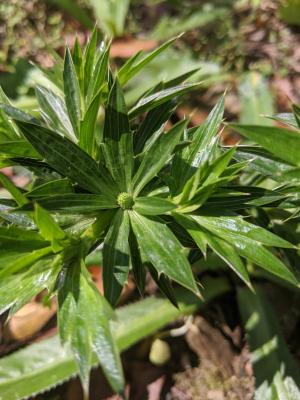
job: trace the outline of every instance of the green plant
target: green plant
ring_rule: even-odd
[[[262,287],[256,287],[256,295],[242,288],[238,289],[238,301],[240,311],[245,328],[251,352],[251,359],[256,379],[256,389],[255,398],[259,400],[284,399],[300,400],[300,375],[296,364],[290,353],[283,336],[275,313],[271,305],[268,301]]]
[[[283,21],[287,23],[288,24],[294,25],[298,25],[299,27],[300,9],[300,1],[298,0],[281,0],[280,3],[279,10],[279,14]]]
[[[17,188],[1,173],[0,181],[12,197],[0,199],[2,223],[0,227],[1,253],[0,311],[14,313],[34,296],[46,289],[45,304],[56,293],[58,300],[58,323],[61,342],[72,349],[84,389],[87,394],[92,360],[95,354],[108,380],[115,391],[123,394],[124,380],[117,347],[110,330],[109,320],[115,318],[111,306],[115,306],[131,270],[141,294],[144,289],[146,270],[150,273],[163,293],[177,306],[172,281],[201,296],[191,268],[192,260],[206,254],[209,246],[251,288],[250,278],[243,259],[253,263],[292,285],[299,285],[293,272],[268,247],[295,248],[292,244],[261,227],[245,220],[245,210],[250,207],[274,203],[278,198],[285,199],[286,195],[274,191],[267,195],[254,186],[246,188],[248,196],[237,204],[237,200],[243,189],[236,184],[236,179],[245,166],[244,162],[234,162],[235,148],[225,149],[221,147],[217,136],[223,117],[224,100],[223,96],[203,124],[194,128],[188,128],[188,120],[179,121],[168,132],[163,131],[165,124],[176,107],[180,96],[198,87],[198,84],[183,83],[194,71],[157,85],[142,96],[131,108],[127,109],[122,88],[153,59],[172,44],[172,39],[144,57],[138,54],[131,58],[116,72],[109,64],[109,45],[103,42],[99,48],[96,29],[83,52],[76,40],[73,51],[66,49],[64,61],[58,58],[55,68],[43,71],[51,81],[53,89],[39,86],[35,90],[40,109],[34,116],[13,107],[2,91],[0,143],[1,166],[18,165],[27,168],[33,175],[32,184],[25,189]],[[97,291],[85,266],[85,258],[99,246],[103,245],[103,274],[105,298]]]
[[[71,378],[78,370],[72,353],[63,349],[60,344],[58,334],[54,336],[28,346],[0,360],[0,400],[19,400],[47,390]],[[156,297],[144,299],[116,310],[117,319],[111,322],[112,333],[120,352],[125,350],[135,343],[151,334],[155,334],[157,330],[181,316],[190,314],[203,307],[211,300],[229,290],[229,283],[223,278],[211,278],[206,280],[205,303],[190,292],[180,289],[176,293],[179,308],[175,308],[167,299]],[[95,366],[100,364],[94,355],[90,366]]]

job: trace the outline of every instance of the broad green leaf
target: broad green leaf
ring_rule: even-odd
[[[33,146],[45,159],[48,164],[63,175],[69,177],[72,181],[76,182],[82,187],[94,193],[98,193],[106,191],[110,194],[113,190],[107,180],[102,178],[97,164],[90,156],[71,141],[56,134],[52,131],[46,128],[28,123],[18,121],[17,123],[24,135]]]
[[[130,191],[133,166],[133,140],[130,128],[124,96],[120,85],[117,78],[116,78],[110,91],[105,116],[105,121],[103,134],[104,148],[106,163],[112,175],[118,184],[121,191],[125,192]]]
[[[69,118],[68,112],[65,104],[62,98],[51,90],[46,88],[42,86],[37,85],[35,90],[37,99],[38,100],[42,116],[51,129],[59,132],[73,140],[77,140],[76,139],[73,128]]]
[[[247,335],[247,340],[251,351],[250,356],[254,370],[256,389],[255,398],[258,400],[271,400],[275,399],[290,400],[298,400],[300,397],[300,375],[296,364],[290,353],[281,331],[278,320],[272,307],[264,293],[263,288],[255,286],[255,294],[243,288],[239,288],[237,298],[240,311]]]
[[[81,122],[80,127],[80,131],[79,146],[84,150],[90,155],[93,156],[95,143],[96,124],[97,120],[98,113],[100,105],[100,101],[101,93],[97,94],[89,106]]]
[[[11,308],[10,314],[13,314],[25,304],[30,301],[33,297],[41,292],[45,289],[50,289],[53,285],[57,275],[60,266],[57,260],[52,261],[47,259],[37,262],[28,269],[7,279],[3,280],[0,284],[0,314]],[[1,400],[1,393],[0,398]]]
[[[247,138],[261,145],[265,149],[283,160],[296,166],[300,166],[300,136],[299,132],[294,131],[283,128],[245,125],[231,124],[231,127]]]
[[[182,95],[190,91],[199,87],[200,83],[187,83],[180,85],[160,91],[150,95],[146,97],[141,98],[138,102],[129,112],[129,118],[132,119],[143,113],[159,106],[172,99],[177,96]]]
[[[58,336],[54,336],[32,344],[0,359],[0,400],[21,400],[45,391],[62,383],[79,372],[71,352],[61,347]],[[182,315],[187,315],[205,307],[207,303],[216,297],[227,292],[230,288],[226,280],[218,278],[210,278],[206,283],[204,291],[205,303],[188,291],[175,292],[179,307],[175,308],[168,300],[156,297],[151,297],[120,308],[116,310],[117,318],[112,324],[112,332],[120,351],[126,350],[135,343],[148,336],[153,334]],[[98,365],[97,358],[94,354],[92,361],[93,366]]]
[[[130,264],[129,233],[130,225],[128,211],[124,211],[120,209],[115,216],[112,222],[104,241],[103,256],[103,274],[104,290],[105,296],[110,303],[114,306],[117,304],[122,290],[127,280]]]
[[[123,391],[124,381],[120,359],[113,339],[111,334],[108,320],[112,311],[109,311],[109,305],[100,294],[88,276],[84,266],[80,260],[75,260],[65,267],[62,283],[58,292],[58,301],[59,307],[58,318],[59,330],[62,343],[70,345],[79,369],[82,382],[86,393],[88,392],[89,375],[92,362],[93,353],[95,353],[109,382],[115,391],[119,393]]]
[[[20,207],[21,206],[27,203],[28,201],[21,191],[12,183],[8,177],[1,172],[0,173],[0,182],[4,187],[11,195],[17,203]]]
[[[163,198],[157,197],[139,197],[134,200],[134,204],[133,209],[138,213],[144,215],[158,215],[163,214],[175,209],[176,205],[169,200]]]
[[[67,47],[66,50],[64,63],[63,78],[64,87],[65,101],[70,120],[74,130],[76,136],[79,137],[80,128],[81,112],[81,100],[80,89],[75,67],[72,58],[70,51]]]
[[[163,273],[167,276],[181,285],[198,294],[198,290],[192,272],[191,267],[186,257],[184,256],[182,246],[176,237],[164,223],[144,217],[134,212],[130,212],[130,219],[134,233],[137,239],[143,262],[150,262],[159,273]]]
[[[151,151],[145,154],[139,167],[133,179],[132,183],[134,190],[134,195],[137,196],[140,192],[151,179],[155,177],[171,156],[174,149],[177,144],[178,144],[183,133],[183,131],[187,124],[187,121],[183,120],[178,123],[171,128],[167,133],[161,135],[158,139],[156,143],[152,146]]]
[[[157,48],[147,55],[141,60],[138,61],[132,65],[131,65],[129,69],[127,64],[126,64],[119,70],[118,74],[121,86],[122,85],[123,86],[134,76],[138,73],[150,62],[154,59],[161,53],[164,51],[178,39],[178,37],[175,37],[162,44],[161,46]]]
[[[105,209],[109,209],[118,207],[116,200],[104,195],[83,194],[70,194],[62,194],[54,195],[43,198],[37,198],[36,200],[41,206],[47,210],[52,211],[56,211],[68,214],[77,213],[81,213],[83,214]],[[33,208],[30,204],[21,209],[25,210]]]

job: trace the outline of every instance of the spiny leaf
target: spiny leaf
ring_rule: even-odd
[[[58,131],[73,140],[76,139],[72,125],[70,121],[67,109],[63,100],[60,96],[49,89],[38,85],[35,90],[37,99],[38,100],[42,116],[51,129],[57,132]]]
[[[47,390],[58,385],[78,373],[78,370],[71,352],[61,347],[57,335],[32,344],[0,359],[0,400],[20,400]],[[112,324],[113,335],[120,351],[126,350],[135,343],[159,330],[182,315],[188,315],[203,307],[214,298],[230,290],[228,284],[225,280],[218,278],[212,278],[206,281],[204,292],[205,303],[188,291],[175,292],[180,307],[176,308],[167,300],[162,298],[151,297],[120,308],[116,310],[117,318]],[[94,354],[92,361],[93,366],[99,365],[97,358]]]
[[[178,214],[174,214],[175,219],[184,227],[194,240],[197,245],[204,255],[206,254],[206,247],[207,245],[227,263],[233,270],[247,285],[251,287],[249,276],[246,268],[235,249],[228,243],[224,240],[204,229],[202,229],[201,225],[196,223],[190,217],[183,215]]]
[[[141,99],[139,101],[129,112],[129,117],[130,119],[134,118],[143,113],[161,105],[177,96],[182,95],[190,91],[199,87],[200,83],[188,83],[180,85],[157,92]]]
[[[107,165],[112,175],[118,184],[121,191],[125,192],[130,191],[131,180],[133,167],[133,151],[132,134],[130,128],[124,96],[120,85],[117,78],[116,78],[110,91],[105,116],[105,121],[103,134],[104,146],[104,152]]]
[[[163,273],[170,278],[185,287],[198,294],[198,290],[192,272],[191,267],[182,250],[183,250],[177,238],[165,224],[142,216],[134,212],[130,212],[130,219],[132,227],[137,239],[143,262],[150,262],[159,273]]]
[[[130,260],[129,237],[129,230],[130,226],[129,221],[128,211],[119,210],[113,220],[104,241],[103,256],[103,270],[104,292],[106,297],[111,304],[115,306],[118,300],[129,273]]]
[[[65,267],[63,281],[58,293],[58,302],[59,306],[58,321],[61,339],[63,343],[69,343],[73,352],[80,372],[80,376],[86,393],[88,392],[89,375],[92,362],[93,351],[95,352],[107,378],[115,391],[119,393],[123,390],[124,384],[124,380],[120,361],[116,346],[111,335],[108,319],[112,313],[109,306],[88,277],[84,266],[80,260],[75,260]]]
[[[81,100],[80,89],[75,67],[72,58],[70,51],[67,47],[66,50],[64,63],[63,78],[65,98],[66,105],[71,123],[73,127],[76,136],[79,137],[80,127],[79,123],[81,118]]]
[[[187,121],[183,120],[178,123],[171,129],[166,133],[160,136],[157,141],[151,148],[151,152],[147,152],[144,156],[140,165],[133,179],[132,183],[134,190],[134,195],[137,196],[144,187],[159,172],[166,162],[170,157],[176,145],[178,144],[183,133],[183,131],[187,124]]]
[[[100,176],[100,171],[96,162],[86,153],[71,141],[56,134],[52,131],[46,128],[28,123],[17,121],[17,123],[24,135],[37,151],[44,157],[48,164],[63,175],[68,177],[72,180],[76,182],[82,187],[94,193],[99,193],[106,191],[110,194],[115,192],[109,183]]]
[[[101,93],[98,93],[94,98],[88,108],[80,125],[80,133],[79,144],[82,149],[86,151],[89,155],[93,156],[96,136],[96,125],[98,113],[100,105]]]
[[[284,128],[270,127],[245,125],[231,124],[232,128],[233,128],[241,134],[249,139],[254,141],[259,144],[268,151],[279,157],[279,158],[292,164],[296,166],[300,166],[300,136],[298,132],[290,130]]]

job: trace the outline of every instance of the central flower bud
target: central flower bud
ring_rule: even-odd
[[[123,209],[131,209],[134,203],[132,196],[125,192],[123,192],[119,194],[117,200],[118,205]]]

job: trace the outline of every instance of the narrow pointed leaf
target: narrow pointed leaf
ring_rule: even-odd
[[[168,200],[163,198],[157,197],[139,197],[135,199],[133,209],[138,213],[144,215],[158,215],[163,214],[175,209],[177,207],[175,204]]]
[[[75,41],[72,53],[72,57],[78,80],[80,88],[82,84],[82,51],[77,35],[76,36]]]
[[[70,194],[62,194],[49,196],[44,198],[37,198],[36,201],[44,208],[49,211],[55,211],[60,212],[66,214],[79,213],[83,214],[93,212],[100,210],[110,209],[118,207],[116,200],[104,195],[80,194],[72,193],[74,194]],[[33,206],[29,204],[20,209],[25,210],[31,210]]]
[[[92,78],[89,83],[87,97],[89,103],[105,84],[108,73],[108,66],[109,58],[110,46],[107,46],[103,53],[99,58],[95,66]]]
[[[63,179],[52,180],[50,181],[42,184],[38,186],[36,186],[30,191],[26,192],[26,197],[29,198],[43,197],[48,196],[52,196],[54,192],[56,195],[61,194],[69,194],[74,192],[73,186],[69,180],[65,178]]]
[[[104,290],[105,296],[112,305],[115,306],[118,300],[129,273],[130,259],[129,236],[129,231],[130,227],[129,220],[128,211],[119,210],[114,218],[104,241],[103,256],[103,272]]]
[[[121,191],[129,191],[131,182],[133,163],[133,151],[132,134],[130,128],[124,96],[120,85],[116,77],[110,92],[105,117],[105,122],[104,126],[103,139],[105,144],[104,151],[108,167],[113,177],[119,185]]]
[[[89,155],[93,156],[95,143],[96,129],[96,123],[100,104],[101,92],[97,95],[96,95],[88,108],[80,125],[80,134],[79,143],[80,147],[86,151]]]
[[[76,138],[72,125],[70,121],[67,109],[65,104],[63,100],[60,96],[49,89],[41,86],[37,85],[36,90],[36,95],[41,111],[41,113],[46,122],[52,130],[57,131],[65,135],[73,140]]]
[[[22,139],[15,141],[8,141],[0,144],[0,152],[1,156],[10,157],[8,158],[17,157],[26,157],[39,159],[40,157],[39,153],[26,141]]]
[[[94,193],[98,193],[106,190],[111,193],[110,185],[100,176],[100,172],[97,164],[90,156],[71,141],[56,134],[52,131],[46,128],[37,126],[29,123],[20,122],[16,122],[24,135],[42,157],[44,157],[48,164],[63,175],[68,177],[82,187]]]
[[[182,135],[183,131],[187,124],[186,120],[178,122],[172,129],[166,133],[160,136],[156,143],[152,147],[151,152],[146,153],[144,156],[140,166],[135,175],[132,182],[134,190],[134,196],[138,195],[145,185],[150,182],[150,180],[156,176],[156,175],[165,164],[172,154],[172,153],[176,146],[179,142]]]
[[[172,165],[172,174],[176,179],[176,193],[180,193],[187,181],[196,171],[196,170],[208,160],[216,145],[215,135],[217,135],[223,117],[224,109],[224,95],[218,102],[208,116],[204,123],[197,128],[196,127],[188,138],[193,141],[191,145],[183,149],[181,153],[175,155]]]
[[[63,77],[65,101],[71,123],[73,127],[76,136],[79,136],[80,127],[79,123],[81,118],[81,100],[80,89],[75,67],[72,58],[69,48],[66,49],[64,64]]]
[[[0,182],[4,187],[11,195],[18,204],[20,206],[21,206],[27,203],[29,201],[27,199],[19,189],[12,183],[8,177],[1,172],[0,173]]]
[[[35,206],[35,220],[38,227],[40,231],[41,236],[45,238],[45,240],[52,241],[58,241],[66,238],[66,234],[65,233],[49,213],[36,203]]]
[[[5,265],[0,271],[0,279],[4,281],[10,276],[29,267],[39,260],[53,253],[53,248],[50,246],[35,250],[34,250],[29,253],[25,254],[24,253],[17,259],[15,259],[11,262],[7,261]],[[21,245],[19,248],[21,249]],[[29,251],[29,247],[27,250]]]
[[[109,307],[105,300],[100,294],[89,279],[82,263],[77,261],[68,266],[64,273],[62,285],[59,290],[58,297],[59,310],[58,317],[59,328],[61,339],[64,344],[69,343],[74,354],[80,372],[80,376],[86,391],[88,391],[89,375],[91,367],[93,351],[95,352],[99,361],[108,380],[115,391],[119,393],[123,390],[124,382],[120,359],[110,331],[108,311]]]
[[[207,245],[226,262],[241,279],[249,286],[251,286],[250,282],[249,275],[245,266],[240,258],[238,254],[232,246],[224,240],[218,237],[203,229],[200,224],[195,223],[190,217],[183,215],[178,214],[174,214],[176,220],[184,227],[194,240],[197,245],[204,255],[206,252],[206,247]]]
[[[180,85],[160,91],[143,98],[129,111],[129,117],[130,119],[134,118],[143,113],[161,105],[177,96],[182,95],[190,91],[199,87],[200,83],[188,83]]]
[[[46,391],[68,380],[78,372],[72,353],[60,346],[58,335],[36,342],[0,359],[0,400],[20,400]],[[117,320],[112,323],[112,330],[119,349],[123,351],[147,336],[154,334],[159,330],[182,315],[188,315],[206,306],[209,301],[220,295],[227,292],[230,288],[226,280],[215,278],[207,280],[204,291],[205,303],[188,291],[175,292],[178,299],[179,308],[175,308],[167,299],[151,297],[120,308],[116,310]],[[94,355],[92,363],[96,367],[99,363]]]
[[[91,36],[86,47],[83,58],[84,78],[84,94],[86,95],[87,93],[91,78],[94,65],[95,54],[97,43],[97,27],[95,26]]]
[[[232,127],[242,135],[251,140],[261,145],[265,149],[282,159],[296,166],[300,166],[300,136],[299,132],[294,131],[282,128],[258,126],[231,124]]]
[[[230,216],[193,216],[194,219],[201,225],[201,224],[209,229],[217,230],[224,233],[224,235],[232,233],[241,236],[254,240],[268,246],[287,248],[295,248],[292,244],[278,236],[267,230],[259,226],[252,224],[248,222],[242,217]]]
[[[24,272],[17,274],[7,280],[0,282],[0,312],[1,314],[12,307],[11,314],[17,311],[25,304],[30,301],[33,297],[41,292],[45,289],[51,288],[56,278],[59,269],[59,265],[57,262],[49,260],[42,260],[36,263]]]
[[[182,247],[177,238],[165,224],[142,216],[134,212],[130,212],[130,218],[132,227],[137,239],[143,262],[150,262],[159,273],[163,273],[171,279],[197,294],[199,293],[192,273],[191,267],[186,257],[184,256]]]
[[[134,276],[135,282],[140,293],[142,296],[144,293],[145,286],[146,280],[146,270],[142,261],[138,246],[138,244],[135,236],[131,227],[129,235],[130,258],[132,270]]]
[[[135,134],[135,141],[134,146],[135,154],[141,153],[148,139],[150,139],[153,134],[159,130],[163,128],[164,125],[170,117],[174,111],[175,106],[173,101],[170,101],[158,107],[151,110],[147,115],[140,126]]]
[[[175,307],[179,307],[178,306],[174,289],[170,280],[166,275],[162,273],[159,275],[155,268],[150,264],[148,262],[147,266],[150,273],[153,279],[162,293],[164,294]]]
[[[192,218],[207,229],[222,239],[224,239],[230,244],[234,246],[239,255],[251,261],[271,273],[295,285],[299,284],[297,279],[287,266],[276,257],[273,253],[266,249],[263,245],[272,246],[285,247],[289,248],[293,247],[289,243],[273,234],[259,227],[252,228],[251,224],[242,225],[242,231],[236,232],[237,225],[241,221],[229,219],[215,218],[219,220],[217,225],[214,219],[210,220],[210,217],[194,216]],[[228,222],[232,220],[232,224]]]

